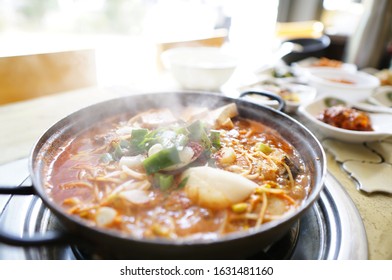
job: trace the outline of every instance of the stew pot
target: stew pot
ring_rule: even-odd
[[[20,238],[0,231],[0,241],[8,244],[29,246],[56,243],[75,243],[86,244],[102,252],[103,258],[114,259],[239,259],[249,257],[278,240],[291,229],[307,210],[318,198],[323,186],[324,178],[326,174],[326,163],[324,151],[319,142],[311,132],[301,124],[292,118],[278,110],[265,106],[256,104],[241,98],[237,99],[223,96],[221,94],[190,92],[170,92],[133,95],[110,100],[87,107],[69,115],[56,123],[43,134],[33,148],[29,160],[29,170],[33,185],[33,190],[58,219],[64,227],[64,231],[46,233],[44,236],[35,236],[27,238]],[[185,106],[190,105],[198,105],[213,108],[225,105],[232,102],[236,103],[240,116],[258,121],[276,130],[290,143],[295,147],[302,156],[305,163],[311,171],[311,192],[305,201],[298,209],[281,219],[266,223],[255,229],[244,232],[229,234],[213,241],[201,240],[187,241],[159,239],[150,240],[134,238],[103,229],[90,226],[80,218],[67,214],[62,208],[51,200],[46,192],[43,184],[44,178],[44,170],[56,160],[57,151],[68,141],[80,132],[108,117],[127,112],[136,113],[153,108],[171,108],[178,104]],[[2,188],[1,193],[30,193],[25,189],[6,189]],[[280,102],[279,110],[283,109],[284,103],[281,98],[266,92],[260,94],[274,98]],[[241,95],[245,95],[256,92],[248,92]]]

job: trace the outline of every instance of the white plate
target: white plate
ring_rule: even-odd
[[[317,117],[322,111],[328,107],[325,99],[332,97],[325,97],[317,99],[310,103],[304,106],[299,106],[298,112],[301,114],[320,130],[325,136],[347,142],[357,143],[366,142],[371,142],[380,140],[388,137],[392,135],[392,114],[370,113],[369,114],[372,124],[374,131],[358,131],[348,130],[340,128],[335,127],[325,123],[317,119]],[[346,102],[346,106],[350,107],[350,103],[348,101],[344,100]]]
[[[304,105],[310,102],[315,99],[317,93],[315,88],[301,84],[291,83],[269,84],[265,80],[265,83],[256,84],[251,87],[244,89],[249,90],[255,90],[268,91],[276,94],[282,97],[286,104],[285,111],[288,113],[292,113],[296,111],[300,105]],[[258,102],[265,104],[266,98],[262,96],[258,95],[248,95],[247,98],[257,103]],[[280,92],[286,89],[291,92],[297,100],[285,100],[285,99]]]

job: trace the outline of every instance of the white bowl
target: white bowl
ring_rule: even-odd
[[[379,79],[371,75],[364,72],[358,71],[354,73],[339,69],[315,69],[308,73],[307,80],[308,84],[316,88],[319,97],[328,96],[343,98],[353,103],[366,100],[370,97],[374,89],[376,89],[380,84]]]
[[[346,142],[357,143],[377,141],[392,136],[392,127],[390,124],[392,121],[392,114],[370,113],[369,114],[374,131],[356,131],[344,129],[332,126],[317,119],[317,117],[322,111],[328,107],[328,103],[327,99],[332,97],[322,97],[324,98],[319,98],[304,106],[299,106],[298,112],[302,115],[324,135],[328,137],[340,140]],[[351,103],[348,101],[340,98],[338,98],[346,103],[346,106],[351,107]]]
[[[185,48],[176,48],[170,49],[162,53],[162,60],[166,68],[170,70],[173,76],[183,88],[195,90],[219,90],[220,87],[229,80],[236,68],[237,64],[236,58],[230,55],[223,53],[220,48],[210,47],[189,47]]]
[[[341,62],[341,64],[340,65],[330,66],[318,66],[317,64],[320,60],[320,58],[312,57],[310,57],[303,60],[297,62],[292,65],[293,70],[297,75],[301,75],[305,73],[307,72],[305,71],[312,71],[320,69],[340,70],[344,70],[349,72],[354,73],[357,71],[357,66],[354,64]]]
[[[295,100],[285,99],[284,96],[280,96],[285,100],[286,106],[285,111],[289,113],[291,113],[296,112],[300,105],[305,105],[309,103],[315,99],[317,92],[315,88],[313,87],[308,86],[299,84],[291,83],[287,83],[289,84],[284,84],[280,87],[283,89],[287,89],[291,91],[298,99],[299,100]]]

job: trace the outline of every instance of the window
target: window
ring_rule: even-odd
[[[0,46],[1,56],[79,48],[87,48],[92,47],[96,49],[98,73],[98,80],[106,84],[139,82],[154,74],[156,63],[154,43],[159,41],[184,40],[206,36],[218,28],[226,28],[229,32],[228,40],[233,52],[252,63],[257,63],[264,58],[274,45],[274,35],[278,0],[261,1],[257,0],[150,0],[0,0],[0,40],[5,43]]]

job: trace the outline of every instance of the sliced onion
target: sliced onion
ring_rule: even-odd
[[[150,201],[151,199],[148,194],[150,194],[146,191],[138,189],[133,189],[135,190],[122,191],[124,192],[119,193],[119,196],[125,199],[134,204],[141,205],[139,204],[144,204]]]
[[[163,146],[161,144],[157,143],[158,144],[154,144],[153,147],[152,145],[148,151],[148,155],[149,157],[161,151],[162,149],[163,151]]]
[[[146,158],[142,155],[137,155],[135,156],[122,156],[119,162],[120,166],[126,166],[130,168],[140,167],[142,165],[142,161]]]
[[[131,135],[132,133],[133,127],[128,126],[124,126],[122,127],[121,127],[116,130],[116,134],[121,135]]]
[[[187,146],[180,150],[179,153],[179,157],[181,162],[172,166],[166,168],[163,170],[169,171],[179,169],[187,165],[196,159],[194,157],[195,153],[194,151],[191,147]]]
[[[117,211],[114,209],[110,207],[100,207],[97,211],[96,213],[95,220],[98,226],[106,226],[111,224],[114,220],[117,214]]]

